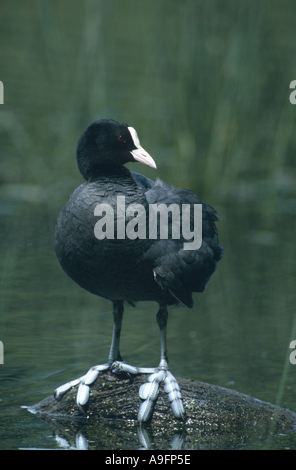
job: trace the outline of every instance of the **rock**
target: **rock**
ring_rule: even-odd
[[[214,449],[239,448],[252,445],[296,431],[296,413],[270,404],[229,389],[205,383],[177,378],[182,392],[186,416],[183,422],[173,416],[167,396],[162,387],[156,403],[152,420],[149,425],[139,426],[136,420],[139,407],[142,401],[139,396],[139,386],[147,380],[147,375],[140,374],[131,378],[125,374],[119,377],[107,371],[102,373],[91,387],[89,408],[85,416],[77,407],[76,402],[77,387],[72,388],[59,402],[52,396],[29,408],[29,410],[48,422],[58,430],[60,438],[74,447],[85,445],[95,448],[115,448],[134,449],[138,447],[150,448],[155,440],[160,441],[156,448],[167,448],[172,445],[176,448],[189,449],[209,448]]]

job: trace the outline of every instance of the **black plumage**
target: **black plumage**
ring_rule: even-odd
[[[101,154],[100,140],[94,145],[91,138],[100,137],[102,121],[91,124],[92,133],[81,138],[78,144],[78,163],[82,162],[82,173],[89,180],[77,188],[59,215],[55,236],[55,248],[58,259],[66,273],[81,286],[92,293],[111,300],[119,300],[132,302],[153,300],[161,304],[171,305],[180,302],[192,308],[192,292],[202,292],[206,284],[213,273],[222,255],[222,249],[218,242],[218,237],[215,223],[217,219],[215,210],[207,204],[198,200],[192,191],[184,189],[175,189],[159,180],[155,182],[138,173],[131,172],[122,164],[129,160],[117,154],[118,162],[114,163],[114,156],[109,160]],[[107,203],[113,206],[116,226],[116,212],[117,196],[125,196],[126,207],[134,203],[141,204],[149,213],[149,204],[188,204],[203,204],[202,221],[203,240],[200,250],[183,250],[182,229],[180,239],[176,240],[171,239],[169,229],[169,240],[150,240],[148,232],[146,239],[125,240],[109,239],[98,240],[95,236],[94,228],[98,218],[94,216],[95,207],[99,204]],[[89,159],[95,160],[94,169],[86,172],[84,168]],[[123,133],[119,125],[114,128],[119,134]],[[83,148],[83,154],[80,158],[80,144]],[[107,124],[111,121],[103,121],[103,129]],[[149,223],[147,219],[147,232]]]

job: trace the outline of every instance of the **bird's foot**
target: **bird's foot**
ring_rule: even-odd
[[[164,389],[168,396],[174,416],[180,419],[184,418],[185,413],[180,388],[175,378],[170,372],[166,361],[162,360],[157,368],[137,368],[123,362],[116,361],[116,362],[112,364],[112,372],[126,372],[132,374],[150,374],[146,383],[142,384],[139,390],[140,399],[144,400],[139,409],[138,414],[138,422],[143,423],[149,421],[153,413],[155,403],[159,393],[159,387],[162,382],[164,383]]]
[[[149,421],[153,413],[154,405],[159,393],[159,387],[162,382],[164,383],[164,389],[168,396],[174,416],[179,419],[183,419],[185,414],[180,388],[176,380],[167,367],[167,369],[164,369],[160,366],[155,373],[151,374],[148,378],[148,382],[141,385],[139,392],[140,398],[144,400],[139,409],[138,416],[138,422],[143,423]]]
[[[132,366],[122,361],[116,361],[111,364],[108,363],[92,367],[85,375],[75,380],[69,382],[57,388],[54,393],[54,397],[59,402],[67,392],[76,385],[79,385],[76,400],[78,407],[84,414],[88,406],[89,400],[89,386],[93,384],[97,378],[100,372],[110,369],[112,373],[119,374],[124,372],[132,375],[143,374],[149,374],[147,382],[141,385],[139,392],[140,398],[144,400],[139,409],[138,414],[138,422],[143,423],[149,421],[153,413],[155,403],[159,393],[159,387],[162,382],[164,383],[164,389],[168,395],[173,413],[177,418],[183,418],[185,414],[183,405],[181,392],[178,384],[176,380],[169,370],[168,366],[166,361],[161,361],[160,365],[156,368],[140,368]]]
[[[116,362],[107,363],[91,367],[87,373],[79,378],[72,381],[68,382],[61,386],[57,388],[54,392],[54,398],[59,402],[67,392],[72,388],[78,385],[78,389],[76,398],[76,402],[79,409],[84,413],[85,413],[88,407],[89,399],[89,392],[90,386],[94,383],[98,376],[100,372],[110,369],[112,373],[119,374],[124,372],[131,374],[147,373],[151,373],[155,372],[155,369],[140,369],[132,366],[122,361],[114,361]]]
[[[63,397],[70,389],[79,384],[78,390],[76,398],[76,402],[79,409],[80,409],[84,414],[88,406],[89,398],[89,386],[93,384],[97,378],[100,372],[106,370],[111,366],[107,362],[106,364],[98,365],[91,368],[89,370],[85,375],[75,380],[69,382],[57,388],[54,393],[54,398],[59,402]]]

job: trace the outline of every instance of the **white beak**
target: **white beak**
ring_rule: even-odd
[[[130,127],[128,127],[128,129],[130,133],[136,149],[130,151],[135,160],[155,169],[157,168],[156,164],[152,157],[141,147],[139,139],[137,134],[134,128]]]

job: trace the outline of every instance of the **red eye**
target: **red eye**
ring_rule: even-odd
[[[120,136],[118,138],[119,141],[124,142],[125,142],[125,141],[124,137]]]

